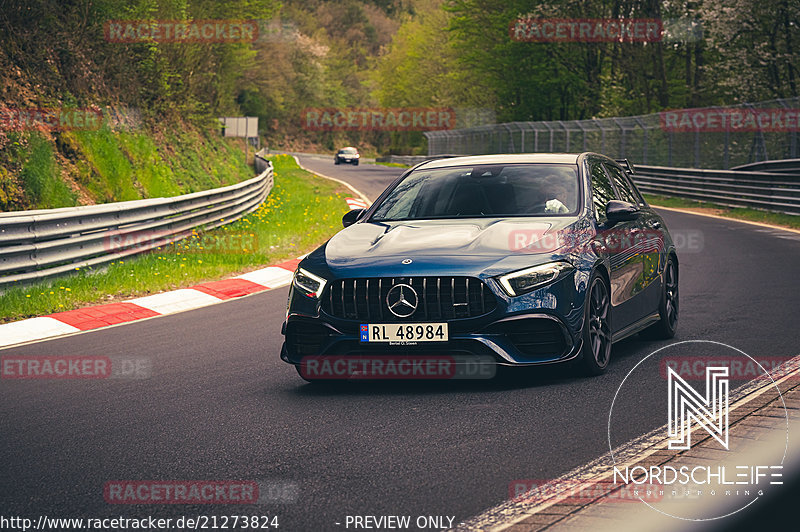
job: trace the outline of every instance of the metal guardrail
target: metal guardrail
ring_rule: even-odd
[[[194,228],[212,229],[236,220],[254,210],[262,203],[273,187],[273,170],[270,162],[257,155],[255,163],[260,175],[249,180],[230,186],[168,198],[158,198],[97,205],[44,210],[0,213],[0,287],[15,283],[23,283],[73,271],[78,268],[92,267],[152,249],[189,236]]]
[[[747,171],[758,171],[776,173],[791,173],[800,174],[800,159],[785,159],[781,160],[777,160],[757,162],[739,166],[732,168],[732,170]]]
[[[377,157],[376,162],[390,163],[397,164],[402,164],[410,166],[413,166],[431,158],[427,156],[413,155],[387,155],[389,156]]]
[[[461,155],[445,154],[441,154],[437,155],[390,155],[382,157],[377,157],[376,162],[383,162],[403,164],[410,166],[414,166],[425,161],[437,159],[462,156]]]
[[[268,169],[272,170],[272,164],[269,160],[265,158],[266,148],[263,148],[254,154],[254,166],[257,173],[261,174]]]
[[[701,201],[705,201],[727,206],[752,208],[796,215],[800,215],[800,173],[796,174],[729,170],[708,170],[637,165],[636,173],[632,175],[635,183],[642,192],[661,195],[681,197]]]

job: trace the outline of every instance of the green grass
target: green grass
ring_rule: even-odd
[[[313,249],[341,229],[341,217],[348,209],[344,198],[351,194],[337,183],[317,177],[299,168],[291,156],[271,156],[275,167],[275,186],[265,202],[255,211],[240,220],[208,232],[197,231],[189,238],[146,254],[119,261],[92,271],[80,270],[69,276],[30,285],[8,288],[0,298],[0,323],[82,307],[87,305],[119,300],[192,285],[294,258]]]
[[[86,189],[93,200],[99,203],[172,196],[215,188],[236,183],[251,175],[250,167],[245,164],[242,144],[219,137],[216,131],[206,135],[178,128],[166,131],[159,146],[150,131],[114,131],[105,125],[99,129],[70,132],[63,135],[63,143],[78,155],[76,164],[78,180]]]
[[[175,157],[163,150],[161,157],[170,164],[174,175],[174,180],[181,188],[182,193],[196,192],[240,182],[243,172],[252,172],[251,167],[245,164],[244,145],[242,139],[227,139],[220,137],[217,130],[201,135],[196,132],[173,128],[166,133],[166,142],[180,157]],[[254,150],[251,146],[249,151],[251,159]]]
[[[800,216],[780,213],[776,213],[746,208],[728,207],[712,203],[696,201],[682,198],[661,196],[644,194],[646,201],[650,204],[658,206],[677,208],[702,208],[718,210],[718,215],[730,218],[763,223],[795,229],[800,229]]]
[[[157,147],[150,136],[123,132],[118,135],[118,143],[135,170],[135,178],[141,187],[144,197],[150,198],[175,196],[181,194],[181,189],[175,180],[173,171],[159,156]]]
[[[28,202],[36,208],[52,208],[72,206],[76,205],[76,195],[59,177],[55,159],[51,144],[37,134],[31,134],[28,143],[28,157],[22,166],[20,176]]]

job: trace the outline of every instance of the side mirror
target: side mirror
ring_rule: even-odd
[[[347,212],[342,218],[342,223],[345,228],[355,223],[365,211],[365,209],[358,208],[360,209],[354,209]]]
[[[639,207],[628,202],[616,200],[610,200],[606,207],[606,215],[609,222],[614,223],[634,220],[639,217],[640,212]]]

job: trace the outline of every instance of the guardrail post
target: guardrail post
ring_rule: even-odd
[[[626,129],[619,122],[617,118],[612,118],[620,130],[620,145],[619,150],[620,148],[619,158],[626,158]]]
[[[648,144],[648,132],[640,118],[641,117],[635,116],[637,117],[633,117],[637,124],[641,127],[643,135],[643,143],[642,164],[647,164],[647,158],[648,152],[647,154]]]
[[[789,141],[790,147],[789,154],[789,158],[793,159],[797,157],[797,129],[792,129],[789,134]],[[789,108],[785,100],[786,99],[777,99],[783,108]]]
[[[672,166],[673,164],[673,132],[669,130],[668,135],[668,166]]]
[[[723,169],[727,169],[730,167],[729,158],[730,131],[729,127],[725,127],[725,135],[723,157]]]
[[[598,125],[601,131],[601,152],[604,153],[606,152],[606,130],[602,125]],[[599,120],[597,124],[600,124]]]
[[[564,152],[569,152],[570,150],[570,133],[569,129],[565,126],[564,122],[558,119],[557,123],[561,126],[565,133],[565,141]]]
[[[575,122],[581,130],[583,139],[582,144],[582,151],[588,151],[587,146],[587,132],[583,124],[583,120],[577,120]]]
[[[553,129],[549,124],[548,122],[542,122],[542,124],[548,129],[550,136],[549,147],[549,151],[553,153],[554,139],[554,133]]]
[[[514,153],[515,149],[513,135],[510,124],[503,124],[504,128],[508,131],[509,137],[509,145],[510,149],[507,151],[510,153]]]
[[[700,161],[700,131],[696,129],[694,137],[694,168],[701,168]]]

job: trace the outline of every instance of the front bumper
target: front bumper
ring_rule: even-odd
[[[449,341],[441,342],[420,343],[416,345],[398,345],[372,344],[360,341],[358,330],[342,331],[327,322],[302,316],[290,316],[284,328],[287,338],[281,349],[281,360],[298,366],[305,357],[318,356],[353,357],[374,356],[406,356],[413,357],[454,355],[464,357],[474,356],[483,360],[490,358],[498,365],[523,366],[559,363],[574,359],[580,353],[580,339],[570,334],[563,322],[549,315],[533,313],[495,322],[480,333],[451,333]],[[532,346],[533,341],[523,345],[520,335],[503,331],[504,326],[515,320],[525,321],[525,325],[541,322],[552,322],[552,331],[541,330],[541,343],[537,346]]]
[[[530,366],[565,362],[576,358],[580,352],[584,294],[578,290],[572,275],[553,284],[519,297],[510,298],[494,287],[498,307],[483,316],[447,320],[450,339],[446,342],[421,342],[415,345],[387,345],[360,341],[360,326],[367,321],[339,318],[325,313],[317,300],[308,297],[291,287],[289,297],[289,310],[282,331],[286,338],[281,350],[281,360],[299,366],[305,357],[327,356],[338,357],[397,357],[453,356],[492,359],[497,365],[516,366]],[[371,323],[385,323],[386,320],[374,319]]]

